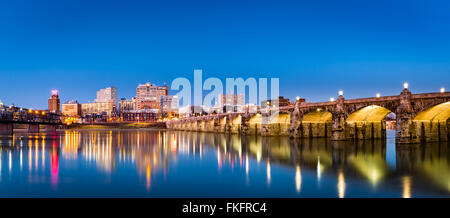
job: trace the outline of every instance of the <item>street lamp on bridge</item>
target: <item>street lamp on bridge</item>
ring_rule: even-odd
[[[407,83],[409,82],[404,82],[403,87],[404,85],[404,89],[408,89],[409,84]]]

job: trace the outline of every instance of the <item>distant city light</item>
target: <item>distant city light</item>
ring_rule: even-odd
[[[331,97],[330,100],[331,102],[335,101],[334,97]]]
[[[376,96],[378,99],[380,97],[380,93],[377,93]]]
[[[445,88],[443,86],[440,90],[441,93],[444,93],[445,92]]]
[[[408,89],[408,85],[410,85],[406,82],[405,81],[403,85],[405,89]]]
[[[338,92],[340,97],[341,96],[343,95],[343,90],[341,90]]]

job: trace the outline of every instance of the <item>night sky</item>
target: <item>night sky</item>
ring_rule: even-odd
[[[379,92],[383,95],[395,95],[401,92],[403,82],[408,80],[412,93],[438,92],[441,87],[450,88],[450,1],[378,0],[374,1],[322,0],[289,1],[195,0],[127,1],[109,0],[100,1],[86,0],[0,0],[0,100],[7,105],[14,103],[19,106],[46,109],[51,89],[59,89],[62,102],[73,99],[81,103],[94,100],[98,89],[113,86],[118,87],[118,97],[134,97],[137,84],[149,82],[161,85],[165,82],[170,86],[172,79],[179,77],[193,78],[193,69],[203,69],[204,77],[217,77],[225,81],[225,77],[280,77],[280,94],[293,99],[298,95],[310,101],[327,101],[331,97],[336,97],[339,89],[343,89],[345,98],[372,97]]]

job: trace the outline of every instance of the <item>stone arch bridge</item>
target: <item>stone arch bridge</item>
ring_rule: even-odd
[[[224,133],[235,134],[260,134],[264,136],[289,136],[293,138],[310,138],[329,137],[333,140],[352,140],[386,138],[386,124],[385,119],[388,114],[392,112],[396,114],[396,143],[414,143],[438,141],[450,141],[450,92],[413,94],[406,87],[399,95],[346,100],[342,95],[335,101],[315,103],[297,101],[294,106],[263,110],[253,112],[214,114],[168,121],[166,123],[167,128],[177,130]]]

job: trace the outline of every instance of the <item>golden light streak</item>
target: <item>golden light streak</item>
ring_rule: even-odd
[[[301,189],[301,181],[302,183],[301,171],[300,166],[297,166],[296,169],[295,181],[296,187],[296,192],[299,193]]]
[[[338,175],[338,194],[339,198],[344,198],[345,192],[345,188],[346,186],[343,172],[341,170]]]
[[[269,186],[271,182],[271,170],[270,161],[267,161],[267,182]]]
[[[146,173],[146,179],[147,183],[146,184],[147,191],[149,191],[151,186],[151,169],[150,164],[147,164]]]
[[[249,165],[248,154],[246,154],[245,165],[246,174],[248,177],[249,171]]]
[[[411,177],[409,176],[405,176],[402,178],[403,188],[403,196],[401,197],[406,198],[411,198]]]
[[[322,172],[323,171],[320,161],[320,156],[318,156],[317,163],[317,175],[318,181],[320,181]]]

